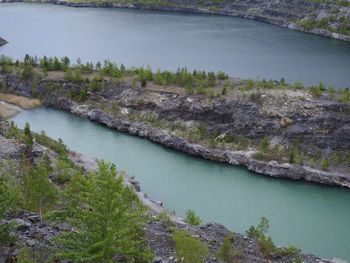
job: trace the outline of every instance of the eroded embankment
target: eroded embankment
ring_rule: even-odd
[[[5,83],[7,91],[24,96],[39,96],[45,105],[70,112],[124,132],[149,139],[165,146],[207,159],[246,167],[250,170],[267,176],[307,181],[327,185],[350,187],[349,165],[347,159],[350,146],[350,127],[349,104],[323,98],[314,99],[304,90],[264,91],[257,94],[253,92],[243,93],[239,90],[233,91],[225,96],[188,95],[175,88],[165,89],[156,85],[148,85],[148,88],[136,87],[127,82],[116,83],[112,81],[104,81],[104,89],[97,92],[88,89],[90,84],[74,84],[61,79],[50,79],[43,76],[36,80],[34,89],[31,81],[23,81],[15,74],[2,74],[1,79]],[[73,101],[67,94],[79,94],[81,90],[88,91],[84,102]]]

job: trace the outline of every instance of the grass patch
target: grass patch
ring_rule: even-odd
[[[0,93],[0,100],[4,101],[8,103],[14,104],[24,109],[30,109],[41,106],[41,104],[39,100],[37,99],[32,99],[20,96],[18,96],[10,94],[6,94]]]

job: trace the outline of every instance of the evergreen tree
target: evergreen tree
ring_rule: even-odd
[[[113,256],[117,255],[122,257],[128,262],[146,262],[150,261],[152,257],[143,238],[144,212],[143,208],[138,198],[132,189],[123,185],[123,178],[121,174],[117,172],[115,166],[100,161],[97,170],[87,175],[83,175],[79,173],[75,174],[64,190],[64,202],[66,206],[63,212],[56,213],[56,218],[66,221],[78,231],[63,233],[57,238],[58,247],[62,247],[56,256],[65,259],[69,259],[75,262],[112,262]]]
[[[234,253],[232,248],[231,245],[233,237],[232,233],[230,233],[225,236],[223,243],[220,247],[216,254],[217,254],[217,257],[225,262],[232,262],[234,257]]]
[[[29,123],[27,123],[25,124],[24,133],[24,137],[23,139],[25,144],[31,149],[32,149],[33,143],[33,137],[31,132]]]
[[[186,216],[184,221],[189,224],[194,225],[199,225],[203,222],[202,221],[195,213],[192,209],[188,209],[186,213]]]
[[[46,157],[35,167],[31,168],[31,170],[25,175],[23,185],[23,199],[24,207],[28,210],[32,211],[37,212],[42,220],[42,214],[52,209],[56,201],[57,193],[56,189],[52,184],[49,179],[50,168],[50,160]]]
[[[18,202],[18,191],[15,185],[12,183],[6,178],[4,173],[0,175],[0,221],[4,218],[5,212],[9,211],[15,208]],[[11,241],[10,232],[12,226],[8,224],[0,224],[0,245],[8,242]]]

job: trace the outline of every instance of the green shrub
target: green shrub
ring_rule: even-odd
[[[199,94],[205,94],[206,92],[205,87],[201,85],[200,85],[196,87],[196,93]]]
[[[339,101],[342,103],[346,103],[350,101],[350,91],[347,87],[346,89],[342,90],[340,96]]]
[[[269,258],[270,257],[277,256],[281,257],[294,255],[299,252],[299,249],[294,246],[290,246],[286,248],[280,248],[276,247],[270,236],[266,236],[269,228],[269,224],[268,220],[264,217],[262,217],[260,222],[258,226],[257,227],[251,226],[246,232],[247,236],[251,239],[257,240],[259,245],[259,248],[261,252],[264,256],[265,257]]]
[[[21,75],[22,80],[30,80],[33,76],[34,75],[33,66],[30,64],[25,64],[23,69]]]
[[[303,158],[302,154],[301,154],[296,146],[295,146],[288,149],[288,162],[293,164],[302,164],[303,162]]]
[[[249,96],[250,101],[251,101],[258,104],[262,104],[263,102],[262,96],[261,96],[260,92],[252,92]]]
[[[225,80],[229,78],[227,74],[222,71],[218,71],[220,72],[217,72],[217,78],[220,80]]]
[[[177,231],[175,231],[173,235],[173,239],[175,243],[175,251],[177,258],[182,261],[180,262],[187,263],[201,263],[203,258],[207,257],[208,255],[208,249],[205,245],[201,243],[201,241],[196,238],[190,236],[187,232],[180,230]]]
[[[116,171],[115,166],[102,162],[98,162],[98,169],[86,175],[79,173],[75,174],[65,188],[63,194],[63,209],[51,215],[51,218],[59,221],[66,222],[77,230],[73,232],[64,232],[56,238],[56,244],[59,249],[56,255],[60,258],[72,260],[74,262],[111,262],[112,258],[117,254],[124,256],[127,262],[150,262],[153,257],[148,248],[144,238],[144,226],[146,218],[144,215],[144,209],[140,201],[135,193],[131,188],[124,185],[123,174]]]
[[[249,90],[253,88],[255,84],[255,81],[252,79],[248,79],[246,83],[246,88]]]
[[[226,86],[225,85],[222,89],[221,94],[222,96],[226,96],[228,92],[228,90]]]
[[[194,225],[199,225],[203,222],[202,221],[195,213],[192,209],[188,209],[186,213],[185,219],[184,221],[189,224]]]
[[[225,236],[225,237],[222,245],[221,245],[216,253],[216,256],[223,261],[228,263],[232,262],[235,256],[234,252],[232,248],[232,243],[233,235],[234,234],[230,233]]]
[[[72,69],[70,68],[66,70],[64,74],[64,78],[66,81],[78,84],[82,83],[83,81],[82,73],[80,69]]]
[[[299,82],[294,82],[291,86],[292,89],[296,90],[300,89],[304,89],[304,87],[303,83]]]
[[[3,219],[6,212],[13,210],[17,207],[19,199],[19,193],[17,185],[13,182],[12,182],[7,178],[6,174],[1,171],[0,176],[0,221]],[[13,224],[0,224],[0,245],[9,243],[9,242],[13,241],[13,239],[10,234],[10,232],[14,226]]]
[[[47,136],[45,132],[43,131],[40,132],[42,133],[35,133],[34,136],[35,140],[40,144],[45,146],[56,152],[59,156],[59,158],[66,156],[66,155],[68,151],[67,146],[63,143],[62,139],[59,138],[57,141]]]
[[[171,218],[167,210],[165,209],[163,209],[157,216],[157,220],[163,224],[168,227],[171,227],[173,224],[171,220]]]
[[[268,153],[270,145],[269,139],[268,136],[265,135],[263,139],[261,141],[259,147],[259,151],[264,154]]]
[[[329,167],[329,162],[327,158],[322,158],[321,161],[321,169],[325,171],[327,171]]]
[[[317,98],[320,98],[322,94],[323,90],[320,86],[312,86],[309,88],[309,92],[313,97]]]

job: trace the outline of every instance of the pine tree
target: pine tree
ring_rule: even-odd
[[[52,209],[55,204],[57,196],[57,192],[55,188],[49,179],[50,167],[50,161],[48,158],[44,158],[36,167],[31,168],[31,170],[25,175],[23,185],[23,199],[24,207],[30,211],[37,212],[42,220],[42,214]]]
[[[64,191],[64,202],[66,206],[63,212],[55,214],[57,218],[68,223],[78,231],[74,232],[69,232],[61,234],[57,239],[58,247],[63,248],[58,252],[57,256],[64,259],[69,259],[75,262],[112,262],[112,258],[117,255],[122,257],[128,262],[148,262],[152,257],[146,246],[143,236],[144,214],[144,210],[138,198],[132,189],[124,185],[122,174],[117,172],[115,166],[100,161],[97,170],[87,175],[76,173],[66,187]]]
[[[5,176],[5,173],[4,173],[0,175],[0,221],[4,218],[5,212],[9,211],[15,208],[18,202],[18,190],[15,184],[11,183]],[[6,224],[0,224],[0,245],[8,242],[11,241],[10,232],[12,225]]]
[[[203,222],[202,221],[196,214],[192,209],[188,209],[186,213],[186,216],[184,221],[189,224],[194,225],[199,225]]]
[[[33,136],[32,136],[29,123],[27,123],[25,124],[24,133],[24,137],[23,139],[25,144],[31,149],[32,149],[33,143]]]
[[[217,257],[219,258],[225,262],[232,262],[232,261],[234,257],[233,249],[232,249],[231,245],[233,237],[232,233],[230,233],[226,235],[222,244],[217,252]]]

